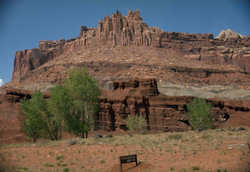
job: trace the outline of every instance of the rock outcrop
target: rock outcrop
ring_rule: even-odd
[[[212,34],[194,34],[170,32],[165,32],[158,28],[148,26],[142,19],[139,11],[129,11],[128,15],[124,16],[118,11],[111,16],[107,16],[102,20],[99,21],[97,28],[90,28],[82,26],[78,37],[70,40],[48,41],[40,41],[39,48],[35,48],[30,50],[18,51],[15,58],[14,69],[11,83],[15,85],[20,84],[25,88],[25,82],[28,87],[31,80],[39,85],[43,83],[59,83],[65,78],[67,70],[72,67],[83,65],[98,79],[110,77],[112,82],[112,77],[117,78],[132,78],[147,75],[170,82],[177,83],[181,81],[190,84],[198,83],[215,84],[225,85],[232,84],[242,85],[243,88],[250,84],[250,37],[245,37],[239,36],[241,39],[236,38],[234,33],[228,31],[221,33],[223,40],[215,39]],[[120,67],[120,72],[114,74],[108,66],[113,66],[115,69]],[[200,79],[203,74],[199,74],[199,71],[205,71],[204,79]],[[190,71],[194,74],[189,77]],[[232,78],[237,78],[237,82]],[[231,37],[226,35],[233,35]]]
[[[150,29],[147,24],[143,22],[139,11],[134,11],[136,12],[130,11],[128,12],[128,16],[124,16],[118,11],[111,16],[112,17],[107,16],[102,20],[99,23],[97,29],[97,39],[104,42],[108,41],[112,42],[113,46],[121,45],[125,46],[132,45],[144,45],[148,46],[153,45],[156,40],[157,43],[157,40],[162,32],[164,32],[157,28],[151,27]]]
[[[133,12],[129,10],[128,16],[124,16],[118,11],[111,16],[112,17],[107,16],[102,20],[99,23],[97,28],[89,28],[82,25],[79,37],[66,41],[62,39],[58,41],[40,41],[39,48],[35,48],[30,50],[18,51],[16,54],[12,79],[12,81],[20,82],[25,75],[29,72],[37,68],[47,62],[64,53],[70,52],[82,47],[83,48],[99,46],[108,44],[114,46],[123,45],[121,46],[138,45],[136,46],[144,45],[149,46],[154,44],[157,40],[162,32],[160,29],[153,27],[149,28],[146,23],[145,24],[140,16],[140,12],[138,11]]]
[[[62,39],[58,41],[40,41],[39,44],[39,48],[34,48],[29,50],[17,51],[15,57],[13,74],[12,75],[12,81],[15,83],[22,82],[22,79],[23,81],[25,75],[29,74],[32,70],[36,69],[40,66],[52,60],[56,57],[62,54],[72,50],[77,47],[78,42],[74,39],[65,41],[66,40]]]
[[[236,39],[243,39],[244,37],[244,36],[230,29],[226,29],[228,30],[222,30],[216,38],[220,40],[227,41],[225,40]]]
[[[201,89],[207,87],[220,89],[209,89],[209,96],[204,96],[212,105],[212,114],[217,126],[228,126],[249,125],[250,113],[250,96],[242,95],[250,90],[250,36],[246,37],[232,33],[223,33],[217,39],[211,34],[197,34],[166,32],[158,28],[148,26],[142,19],[139,11],[129,11],[128,15],[124,16],[118,11],[111,16],[107,16],[99,22],[96,28],[81,27],[79,36],[70,40],[46,41],[40,41],[38,48],[16,52],[12,81],[0,89],[0,120],[5,121],[7,131],[13,131],[15,136],[21,133],[21,113],[19,107],[20,100],[31,97],[35,89],[45,91],[64,80],[67,76],[67,72],[72,68],[85,66],[90,74],[97,79],[100,85],[104,90],[100,98],[101,106],[99,117],[99,124],[100,128],[111,130],[125,127],[123,119],[130,115],[143,115],[147,120],[148,128],[157,130],[172,131],[186,130],[190,128],[186,115],[186,105],[197,95],[188,87]],[[187,95],[181,93],[176,96],[168,93],[173,85],[180,85],[187,88]],[[222,89],[224,93],[233,92],[234,96],[220,95]],[[159,91],[156,83],[168,83],[160,85]],[[16,124],[16,128],[12,130],[10,126]],[[241,98],[243,100],[225,100]],[[47,92],[44,97],[50,97]],[[229,86],[229,92],[225,86]]]
[[[23,129],[23,120],[25,119],[22,111],[20,107],[20,101],[26,99],[30,99],[34,91],[25,90],[12,88],[6,88],[3,92],[0,87],[0,140],[0,144],[7,143],[14,143],[27,141],[27,137],[24,132]],[[44,97],[46,98],[50,97],[50,96],[49,92],[43,92]]]
[[[143,79],[145,80],[135,79],[135,80],[115,82],[113,84],[113,91],[106,91],[100,99],[99,126],[101,129],[114,130],[117,128],[125,129],[126,125],[124,121],[129,115],[142,115],[147,121],[148,127],[149,129],[166,131],[184,131],[191,128],[187,115],[187,104],[191,102],[194,97],[188,96],[167,96],[159,94],[156,79]],[[212,105],[211,113],[217,126],[233,126],[233,124],[242,125],[249,125],[245,120],[249,121],[250,113],[250,101],[245,102],[241,101],[229,101],[214,99],[210,99],[206,100]],[[234,119],[232,122],[231,118]]]
[[[110,90],[103,90],[102,94],[100,97],[100,107],[97,119],[98,125],[100,129],[111,131],[118,129],[126,129],[126,125],[124,119],[131,115],[141,115],[147,120],[147,128],[151,130],[164,131],[185,131],[191,129],[187,115],[187,104],[191,102],[194,97],[190,96],[166,96],[159,93],[156,79],[135,79],[131,80],[110,82]],[[29,99],[34,92],[32,91],[10,88],[8,88],[5,93],[0,95],[0,124],[1,122],[0,131],[0,143],[10,143],[24,141],[26,137],[22,129],[22,122],[24,118],[20,109],[20,101],[24,99]],[[211,113],[214,119],[214,124],[218,127],[224,127],[249,126],[250,122],[250,101],[213,99],[206,99],[212,106]],[[49,98],[50,96],[49,92],[44,92],[43,94],[45,98]]]

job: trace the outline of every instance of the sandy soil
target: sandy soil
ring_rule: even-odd
[[[21,144],[1,145],[0,150],[0,164],[9,171],[48,172],[120,172],[119,156],[133,154],[137,154],[140,163],[136,168],[134,163],[123,165],[123,172],[157,172],[178,171],[182,172],[191,171],[218,171],[250,172],[250,129],[243,130],[231,129],[218,129],[216,130],[210,130],[199,132],[190,131],[186,132],[162,133],[141,135],[137,134],[131,135],[126,134],[119,136],[114,136],[110,138],[96,138],[92,137],[88,139],[72,138],[69,140],[64,140],[53,142],[42,140],[35,144],[29,143]],[[77,143],[73,145],[68,144],[72,139]]]

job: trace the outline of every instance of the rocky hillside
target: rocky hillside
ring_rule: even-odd
[[[6,143],[26,140],[21,128],[22,118],[19,104],[21,100],[30,98],[34,90],[38,89],[44,92],[45,99],[49,97],[48,88],[62,82],[72,68],[85,66],[91,75],[97,79],[103,91],[100,100],[100,109],[98,117],[99,127],[103,129],[112,130],[125,127],[123,119],[130,115],[139,114],[145,117],[149,128],[157,130],[172,131],[189,130],[190,126],[186,115],[187,111],[186,106],[194,97],[204,97],[212,106],[211,112],[218,127],[239,126],[249,126],[250,120],[250,37],[235,36],[233,32],[223,32],[216,38],[211,34],[196,34],[169,32],[153,27],[149,27],[142,19],[139,11],[129,11],[128,15],[124,16],[118,11],[111,16],[107,16],[99,22],[97,28],[90,28],[82,26],[78,37],[70,40],[46,41],[40,41],[38,48],[16,52],[12,81],[0,88],[0,142]]]
[[[194,34],[170,32],[165,32],[158,28],[148,26],[141,17],[139,11],[129,11],[128,15],[124,16],[118,11],[111,16],[107,16],[102,20],[99,21],[97,28],[90,28],[82,26],[78,37],[70,40],[48,41],[40,41],[39,48],[28,50],[18,51],[16,54],[12,79],[10,85],[21,88],[30,89],[41,89],[45,90],[56,83],[60,83],[66,76],[69,69],[75,67],[85,66],[94,77],[99,80],[100,84],[106,88],[108,83],[115,80],[136,78],[156,78],[158,82],[169,83],[174,85],[193,86],[203,89],[203,87],[210,86],[214,87],[221,86],[229,86],[231,91],[239,89],[248,90],[250,81],[250,36],[246,37],[232,37],[225,39],[216,38],[211,34]],[[245,93],[249,96],[249,91]],[[31,80],[33,84],[30,84]],[[162,93],[167,94],[167,92]]]

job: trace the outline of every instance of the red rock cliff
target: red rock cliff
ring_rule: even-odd
[[[110,91],[103,91],[102,95],[100,98],[100,107],[97,120],[100,129],[109,130],[115,130],[119,128],[123,129],[126,128],[124,120],[130,115],[140,115],[146,118],[148,128],[153,130],[168,131],[182,131],[191,129],[187,116],[187,110],[186,105],[192,101],[193,97],[183,96],[175,97],[177,96],[167,96],[161,95],[158,91],[156,79],[132,79],[134,80],[120,81],[116,81],[110,84]],[[26,137],[21,127],[22,126],[23,116],[20,107],[20,101],[23,99],[29,99],[34,92],[35,91],[31,91],[11,88],[7,88],[4,93],[0,94],[0,143],[12,143],[24,141]],[[215,121],[214,121],[217,127],[227,127],[250,126],[250,101],[239,101],[241,100],[234,101],[214,99],[210,99],[206,100],[212,105],[211,113]],[[51,95],[48,92],[44,92],[44,97],[47,98]]]
[[[234,38],[225,40],[215,39],[212,34],[194,34],[170,32],[165,32],[158,28],[148,26],[142,19],[139,11],[129,11],[128,16],[124,16],[118,11],[111,16],[107,16],[102,20],[99,21],[97,28],[88,28],[82,25],[79,37],[70,40],[48,41],[40,41],[39,48],[17,52],[16,54],[12,79],[12,83],[27,83],[39,81],[53,83],[62,80],[65,76],[64,72],[72,66],[77,66],[82,65],[86,66],[93,75],[98,79],[102,79],[106,77],[114,78],[121,77],[115,75],[127,75],[122,77],[132,78],[146,75],[173,82],[201,83],[226,85],[231,84],[239,84],[248,87],[250,79],[250,37]],[[190,76],[190,71],[195,74]]]
[[[148,128],[157,130],[170,131],[182,131],[190,129],[190,125],[188,121],[187,112],[187,104],[192,101],[193,97],[183,96],[177,97],[160,95],[158,91],[156,79],[134,79],[136,80],[114,82],[113,85],[114,90],[105,92],[102,96],[100,100],[99,124],[100,128],[110,130],[114,130],[117,128],[125,128],[125,124],[124,119],[131,115],[141,115],[147,120]],[[231,126],[244,125],[249,126],[250,105],[250,101],[229,101],[214,99],[209,99],[207,100],[212,106],[211,113],[214,119],[215,125],[219,126]]]

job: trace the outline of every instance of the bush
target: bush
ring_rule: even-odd
[[[140,131],[146,128],[147,123],[146,122],[145,118],[142,116],[137,115],[133,116],[130,115],[125,121],[126,125],[127,126],[129,130],[134,131]]]
[[[206,102],[206,100],[199,98],[195,98],[191,103],[187,105],[188,115],[189,121],[193,129],[208,129],[213,127],[213,120],[210,114],[211,106],[210,104]]]
[[[182,135],[178,134],[172,134],[174,135],[170,135],[169,134],[168,139],[173,140],[180,140],[182,137]]]

